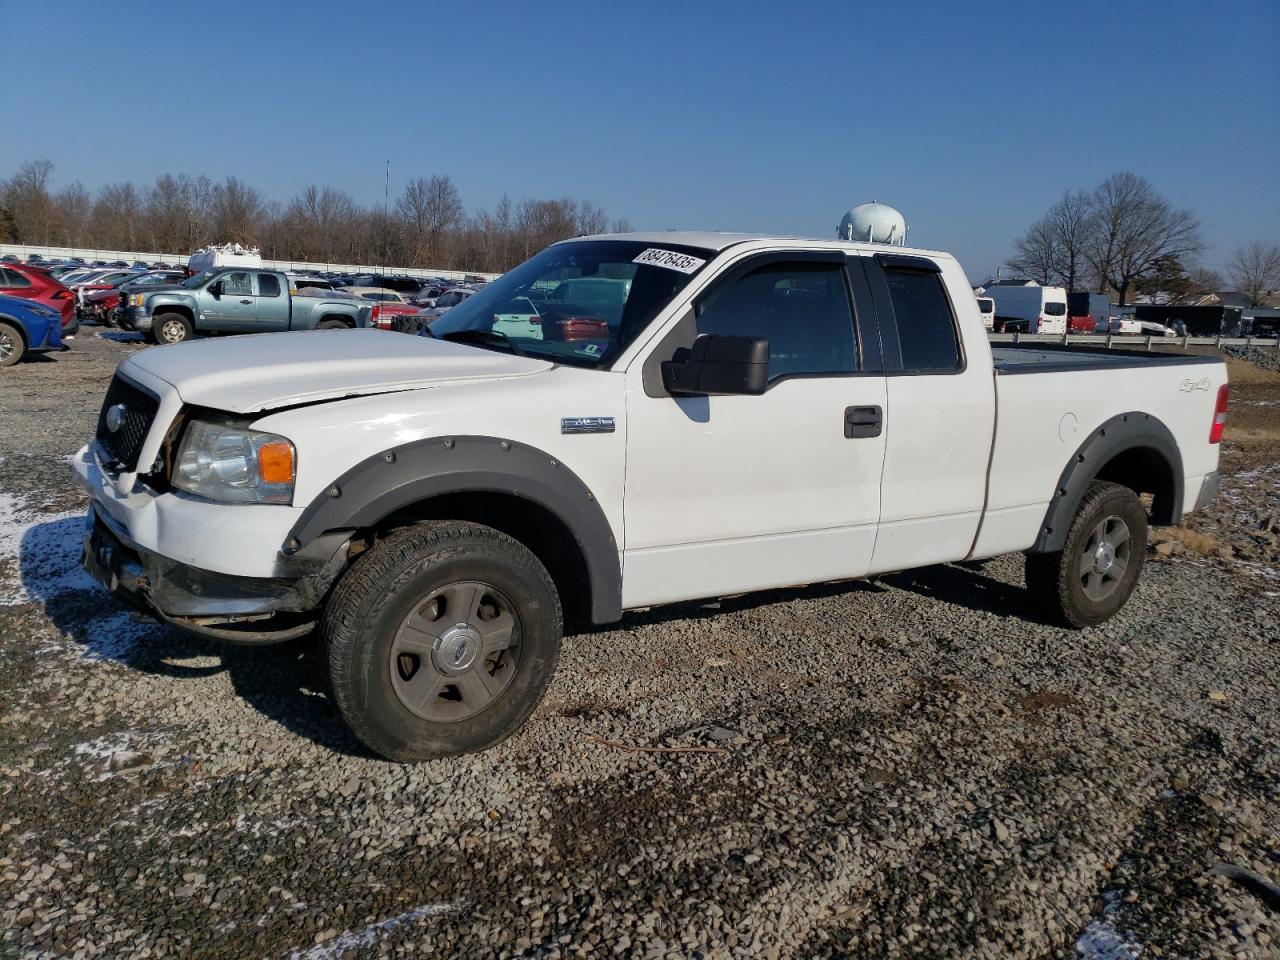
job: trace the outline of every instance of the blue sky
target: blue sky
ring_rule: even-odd
[[[311,182],[338,186],[365,203],[381,201],[385,161],[390,158],[392,194],[411,176],[451,175],[469,208],[492,205],[500,195],[587,198],[642,229],[683,228],[774,231],[829,237],[846,207],[875,198],[904,210],[914,244],[952,250],[976,277],[1008,257],[1010,241],[1068,188],[1089,187],[1113,171],[1131,169],[1201,218],[1209,245],[1204,262],[1218,267],[1237,244],[1280,237],[1280,2],[1046,3],[826,3],[402,2],[122,3],[108,12],[100,2],[59,2],[54,24],[40,26],[40,2],[0,0],[0,55],[9,84],[0,143],[0,178],[30,157],[54,160],[59,185],[78,178],[91,188],[123,178],[145,183],[164,172],[238,176],[281,201]]]

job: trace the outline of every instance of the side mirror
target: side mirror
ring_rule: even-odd
[[[692,348],[677,350],[672,360],[661,364],[663,386],[672,396],[723,395],[759,395],[764,393],[768,384],[769,345],[767,339],[736,336],[703,334],[696,338]]]
[[[219,298],[222,293],[222,281],[216,281],[207,288],[209,293],[215,298]]]

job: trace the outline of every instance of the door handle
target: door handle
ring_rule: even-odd
[[[844,429],[844,438],[872,438],[877,437],[882,433],[883,419],[882,407],[878,406],[857,406],[845,408]]]
[[[244,298],[239,301],[241,304],[248,305],[252,303],[252,300],[248,298]]]

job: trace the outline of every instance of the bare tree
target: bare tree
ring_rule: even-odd
[[[45,160],[25,162],[9,180],[0,181],[0,239],[162,252],[192,251],[210,242],[232,241],[263,246],[272,258],[354,263],[383,263],[502,272],[551,243],[582,233],[599,233],[611,228],[604,208],[568,197],[552,200],[526,199],[517,204],[504,194],[491,213],[482,210],[469,218],[450,177],[439,175],[410,182],[391,216],[380,205],[361,207],[345,192],[328,186],[310,186],[284,204],[268,203],[257,190],[233,176],[217,184],[205,176],[161,174],[149,188],[127,183],[106,184],[93,196],[78,182],[51,194],[53,163]],[[613,232],[630,231],[628,220],[612,220]]]
[[[1014,242],[1015,255],[1009,260],[1009,267],[1020,275],[1043,285],[1051,284],[1056,277],[1060,256],[1058,249],[1058,237],[1051,217],[1047,215],[1034,224]]]
[[[0,201],[12,216],[18,238],[26,243],[51,244],[56,226],[56,214],[49,188],[55,164],[46,159],[27,161],[20,165],[13,177],[0,184]]]
[[[1049,211],[1048,218],[1055,240],[1055,276],[1070,292],[1076,289],[1085,265],[1085,250],[1094,227],[1095,205],[1091,196],[1083,191],[1067,192]]]
[[[90,223],[100,246],[111,247],[132,251],[137,250],[144,205],[137,189],[130,181],[103,186],[93,206]]]
[[[256,189],[231,176],[215,188],[212,203],[212,214],[216,233],[226,241],[247,244],[252,243],[261,225],[264,213],[264,204],[261,196]]]
[[[86,242],[93,203],[91,195],[80,181],[74,181],[53,197],[58,236],[60,241],[70,246],[81,246]]]
[[[1246,246],[1235,250],[1227,266],[1227,274],[1233,286],[1248,297],[1251,306],[1261,306],[1266,299],[1280,289],[1280,246],[1256,241]]]
[[[455,186],[448,176],[434,175],[429,178],[417,178],[409,182],[396,205],[398,212],[413,233],[415,249],[412,254],[415,260],[430,261],[440,255],[442,242],[446,232],[461,223],[465,216],[465,209]]]
[[[1203,248],[1198,221],[1189,212],[1172,208],[1144,178],[1129,172],[1110,175],[1094,192],[1093,199],[1096,211],[1085,247],[1085,255],[1098,281],[1098,292],[1105,292],[1108,285],[1115,290],[1120,305],[1124,305],[1135,283],[1155,273],[1163,258],[1181,259],[1199,252]]]

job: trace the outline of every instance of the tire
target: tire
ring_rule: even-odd
[[[320,321],[317,325],[315,329],[320,330],[349,329],[349,325],[339,320],[329,319]]]
[[[21,333],[17,328],[7,322],[0,322],[0,368],[16,365],[22,358],[25,351],[25,343]]]
[[[70,323],[60,331],[60,337],[64,338],[75,336],[79,331],[81,324],[78,318],[73,317]]]
[[[170,312],[157,315],[152,322],[151,336],[154,342],[161,345],[181,343],[193,338],[194,330],[190,321],[182,314]]]
[[[409,762],[463,754],[494,746],[519,729],[538,705],[557,665],[562,631],[561,603],[549,574],[531,551],[510,537],[484,525],[455,521],[437,521],[400,530],[360,556],[336,586],[324,612],[321,629],[334,703],[356,737],[374,753],[394,761]]]
[[[1147,514],[1137,495],[1125,486],[1096,480],[1088,487],[1070,527],[1062,550],[1053,553],[1027,554],[1025,569],[1027,588],[1054,620],[1076,628],[1095,626],[1111,618],[1124,606],[1133,590],[1143,567],[1148,536]]]

